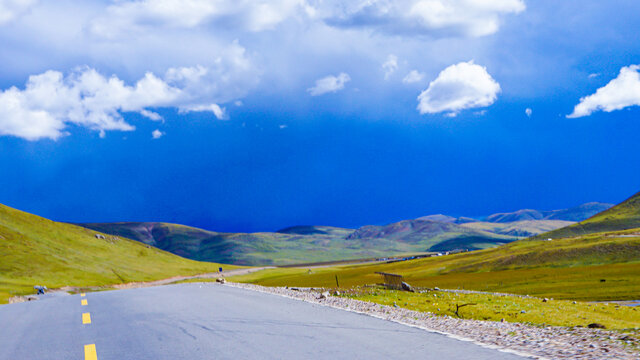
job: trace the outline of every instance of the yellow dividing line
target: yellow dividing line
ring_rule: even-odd
[[[85,324],[91,324],[91,318],[90,313],[83,313],[82,316],[82,323]]]
[[[81,305],[84,306],[88,305],[88,303],[86,299],[82,299],[81,301]]]
[[[85,293],[81,293],[80,295],[81,297],[85,297],[87,295]]]
[[[89,344],[84,346],[85,356],[85,360],[97,360],[97,355],[96,351],[95,344]]]

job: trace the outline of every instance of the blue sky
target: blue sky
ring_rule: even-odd
[[[0,0],[0,203],[57,220],[78,222],[103,221],[170,221],[222,231],[267,231],[297,224],[320,224],[350,227],[384,223],[436,213],[477,216],[523,208],[550,209],[569,207],[590,201],[618,202],[640,190],[640,67],[640,45],[634,35],[640,33],[640,2],[620,1],[422,0],[348,2],[301,0],[246,1],[230,0],[61,1]]]

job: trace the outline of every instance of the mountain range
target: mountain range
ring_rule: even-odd
[[[484,249],[571,225],[577,220],[583,220],[611,206],[610,204],[588,203],[574,208],[549,211],[521,210],[511,213],[494,214],[480,219],[434,215],[382,225],[369,225],[354,229],[325,226],[294,226],[274,232],[242,233],[228,233],[211,231],[182,225],[154,222],[89,223],[79,225],[98,231],[133,239],[190,259],[245,265],[276,265],[393,256],[437,251],[468,250]]]

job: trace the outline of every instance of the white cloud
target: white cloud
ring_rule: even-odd
[[[163,80],[149,72],[133,85],[128,85],[115,76],[108,78],[90,68],[82,68],[64,77],[62,73],[55,71],[48,71],[42,74],[30,76],[23,90],[13,87],[0,92],[0,135],[9,135],[31,140],[47,138],[55,140],[67,133],[63,130],[70,124],[85,127],[99,132],[102,138],[108,130],[130,131],[136,129],[122,118],[122,112],[137,112],[152,120],[163,120],[160,115],[147,109],[151,107],[177,107],[181,112],[210,111],[219,119],[227,119],[225,109],[214,103],[202,103],[203,95],[199,93],[192,93],[204,74],[208,74],[207,68],[196,68],[178,68],[169,70]],[[202,75],[189,77],[196,72]]]
[[[350,75],[380,72],[380,60],[388,60],[383,69],[386,78],[399,75],[397,56],[413,63],[424,60],[425,53],[431,57],[419,69],[431,73],[438,62],[450,64],[461,56],[471,58],[477,51],[476,40],[424,41],[429,38],[482,36],[497,31],[503,17],[524,10],[523,0],[356,0],[348,2],[332,0],[117,0],[92,2],[73,0],[58,2],[30,0],[0,0],[0,26],[2,42],[0,76],[6,82],[20,80],[0,89],[0,134],[18,136],[32,140],[44,138],[56,139],[68,133],[73,126],[85,127],[104,134],[110,130],[133,130],[135,124],[124,113],[134,111],[153,121],[162,121],[160,108],[177,108],[183,112],[210,111],[218,118],[229,118],[225,110],[256,89],[274,93],[300,89],[302,80],[319,79],[307,92],[314,96],[342,90],[351,78],[345,73],[318,79],[345,65]],[[50,81],[48,87],[36,82],[43,69],[56,69],[65,73],[83,63],[94,71],[93,81],[87,69]],[[360,89],[365,92],[380,85],[381,77],[366,78],[358,75]],[[423,81],[425,75],[417,72],[405,76],[403,82]],[[35,82],[23,88],[22,82],[31,74]],[[60,99],[54,105],[47,99]],[[80,72],[87,78],[80,81]]]
[[[397,70],[398,66],[398,59],[396,55],[390,54],[387,58],[387,59],[382,65],[382,67],[385,73],[384,78],[386,80]]]
[[[140,111],[140,114],[149,119],[155,121],[161,121],[164,119],[159,114],[148,110],[144,109]]]
[[[612,80],[605,86],[600,88],[593,94],[589,96],[581,98],[579,104],[575,106],[573,113],[567,116],[569,118],[577,118],[591,115],[594,111],[601,111],[610,112],[632,106],[636,106],[640,105],[640,69],[640,65],[631,65],[621,68],[618,77]]]
[[[393,34],[415,34],[437,36],[465,36],[476,37],[494,34],[500,27],[500,16],[507,14],[516,14],[525,10],[526,6],[522,0],[401,0],[394,1],[384,0],[362,0],[353,2],[334,4],[333,8],[326,20],[329,24],[345,27],[365,27]]]
[[[421,73],[416,70],[412,70],[402,79],[403,83],[408,84],[409,84],[420,82],[424,80],[425,74]]]
[[[226,31],[233,30],[253,32],[258,32],[272,29],[288,18],[298,13],[303,13],[304,8],[304,0],[191,0],[187,1],[171,0],[142,0],[140,1],[118,1],[107,8],[104,15],[94,20],[91,27],[92,32],[108,38],[118,36],[134,31],[139,32],[149,28],[163,27],[177,29],[186,29],[204,26],[214,26]]]
[[[526,108],[525,110],[525,114],[530,118],[532,116],[532,112],[533,112],[531,108]]]
[[[421,93],[418,97],[419,104],[417,108],[421,114],[430,113],[449,112],[449,114],[456,114],[460,111],[465,109],[483,107],[489,106],[495,102],[498,93],[501,91],[500,86],[488,73],[484,67],[473,63],[473,61],[463,62],[448,67],[441,72],[435,80],[430,83],[428,88]]]
[[[228,116],[226,112],[226,109],[221,107],[217,104],[209,104],[205,105],[192,105],[180,107],[180,113],[197,112],[212,112],[218,120],[227,120]]]
[[[7,23],[15,19],[19,16],[27,11],[37,3],[37,0],[0,0],[0,25]]]
[[[599,76],[601,74],[597,73],[592,73],[588,75],[589,80],[590,79],[593,79]]]
[[[346,83],[351,80],[349,75],[345,73],[340,73],[339,75],[335,76],[332,75],[316,80],[314,87],[307,89],[311,96],[316,96],[331,92],[336,92],[343,89]]]
[[[158,129],[157,129],[152,132],[152,138],[154,139],[158,139],[165,135],[166,134]]]

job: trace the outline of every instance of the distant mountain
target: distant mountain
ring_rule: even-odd
[[[555,238],[585,235],[599,232],[612,231],[617,231],[640,228],[640,193],[638,193],[623,202],[578,223],[573,225],[543,234],[544,237]]]
[[[347,237],[347,239],[392,239],[398,242],[413,244],[420,244],[426,247],[431,251],[447,251],[457,249],[476,250],[494,246],[514,241],[518,237],[493,233],[471,228],[448,222],[444,222],[428,220],[407,220],[398,222],[384,226],[365,226],[358,229]]]
[[[557,220],[577,222],[584,220],[607,209],[611,208],[613,204],[591,202],[575,207],[566,209],[546,211],[541,211],[529,209],[518,210],[518,211],[507,213],[499,213],[488,216],[483,220],[487,222],[503,223],[528,220]]]
[[[436,214],[434,215],[430,215],[421,217],[416,219],[417,220],[425,220],[442,222],[449,223],[456,223],[457,219],[456,217],[440,214]]]
[[[522,237],[528,237],[533,236],[553,230],[572,225],[575,222],[558,220],[523,220],[518,221],[503,223],[479,222],[475,222],[463,224],[462,226],[478,230],[504,235]]]
[[[221,233],[180,225],[154,222],[140,223],[129,222],[81,224],[87,228],[136,240],[190,259],[245,265],[277,265],[389,256],[400,254],[461,249],[475,250],[499,245],[573,224],[572,219],[583,219],[600,209],[611,207],[607,204],[589,203],[574,208],[550,211],[522,210],[516,212],[490,215],[485,221],[462,217],[458,218],[441,214],[426,216],[418,219],[401,221],[386,225],[367,225],[354,230],[328,226],[293,226],[274,232],[246,233]]]
[[[277,231],[277,233],[287,234],[308,235],[325,235],[346,236],[353,232],[353,229],[348,229],[336,227],[326,226],[295,226],[282,229]]]
[[[481,236],[488,238],[495,238],[495,234],[486,233],[482,231],[463,227],[459,225],[452,223],[428,220],[406,220],[383,226],[373,226],[375,225],[364,226],[356,230],[347,237],[347,239],[392,239],[403,242],[410,243],[422,242],[428,239],[434,243],[440,241],[444,238],[448,239],[462,234],[466,235]]]
[[[191,259],[247,265],[279,265],[376,257],[386,257],[402,254],[427,252],[442,242],[456,240],[450,243],[453,248],[442,245],[437,248],[444,251],[461,248],[472,250],[494,246],[518,239],[518,237],[487,232],[449,223],[424,220],[407,220],[384,226],[365,226],[356,230],[325,226],[296,226],[283,229],[276,232],[250,233],[221,233],[180,225],[154,222],[142,223],[125,222],[121,223],[100,223],[82,224],[82,226],[99,231],[133,239]]]
[[[443,222],[449,223],[462,224],[472,222],[476,222],[479,220],[467,217],[454,217],[446,215],[441,214],[437,214],[435,215],[430,215],[417,218],[416,220],[427,220]]]

